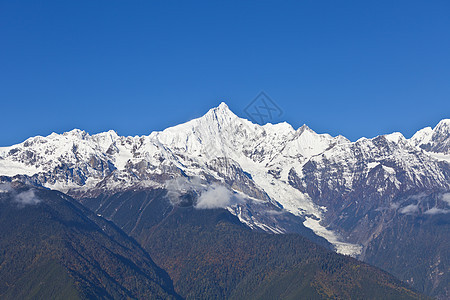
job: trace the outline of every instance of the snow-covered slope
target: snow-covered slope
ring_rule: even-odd
[[[450,120],[442,120],[435,129],[428,128],[421,130],[408,141],[399,133],[368,139],[361,139],[353,143],[341,136],[333,137],[327,134],[317,134],[305,125],[296,130],[286,123],[258,125],[236,116],[224,102],[217,107],[209,110],[204,116],[147,136],[121,137],[113,131],[92,135],[76,129],[62,134],[54,133],[46,137],[33,137],[20,144],[9,147],[0,148],[0,175],[12,176],[74,195],[99,191],[113,191],[133,188],[172,187],[174,178],[194,178],[200,192],[206,190],[213,183],[223,185],[243,201],[229,202],[228,209],[251,227],[257,227],[276,232],[287,232],[286,228],[276,224],[264,224],[264,219],[255,212],[256,207],[277,208],[279,213],[287,212],[296,216],[309,228],[335,245],[339,252],[356,256],[361,251],[361,239],[350,239],[348,232],[334,227],[333,222],[343,217],[336,208],[347,201],[356,201],[353,197],[340,203],[334,203],[339,199],[368,185],[372,187],[380,199],[394,191],[404,191],[425,188],[449,190],[449,165],[445,158],[450,154],[449,141]],[[380,200],[375,204],[367,205],[366,211],[378,205],[386,205],[385,200]],[[254,203],[267,203],[260,207]]]

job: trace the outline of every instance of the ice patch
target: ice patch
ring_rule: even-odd
[[[374,168],[380,164],[379,162],[369,162],[367,165],[367,167],[369,171]]]
[[[303,224],[307,227],[311,229],[319,236],[323,237],[328,241],[335,246],[336,250],[338,253],[355,257],[361,253],[362,249],[362,245],[353,244],[340,241],[339,237],[332,231],[319,224],[320,221],[312,218],[307,217]]]
[[[426,154],[440,161],[444,161],[450,163],[450,155],[448,154],[444,154],[440,153],[430,152],[424,151]]]

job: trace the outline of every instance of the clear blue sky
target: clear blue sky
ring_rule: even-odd
[[[305,123],[318,132],[344,135],[353,140],[399,130],[408,137],[420,127],[433,126],[442,118],[450,118],[450,1],[210,1],[138,1],[34,1],[0,1],[0,87],[1,117],[0,146],[17,143],[29,137],[80,128],[92,133],[113,129],[122,135],[142,135],[198,117],[224,100],[238,116],[245,117],[244,109],[261,90],[265,91],[284,112],[276,121],[287,121],[297,128]]]

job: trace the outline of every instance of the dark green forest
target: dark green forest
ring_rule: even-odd
[[[419,299],[423,297],[410,290],[408,286],[387,273],[350,257],[337,254],[320,246],[297,234],[277,235],[253,231],[224,209],[206,210],[195,209],[187,201],[181,206],[173,207],[165,197],[165,190],[153,190],[121,193],[110,196],[101,195],[95,199],[86,199],[82,203],[90,204],[92,209],[110,219],[132,236],[148,251],[155,262],[169,273],[179,294],[188,299],[374,299]],[[146,207],[141,212],[138,207]]]
[[[112,223],[96,216],[70,198],[58,192],[43,190],[39,190],[34,194],[41,199],[40,203],[23,207],[14,202],[14,194],[0,195],[0,299],[141,299],[145,298],[158,299],[177,299],[171,280],[165,271],[156,266],[147,253],[132,239],[126,235]]]

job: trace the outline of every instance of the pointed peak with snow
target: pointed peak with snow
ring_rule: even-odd
[[[231,118],[237,118],[237,116],[233,113],[225,102],[221,102],[218,106],[210,109],[206,114],[196,120],[203,119],[211,119],[219,122],[223,121],[228,120]]]
[[[109,130],[105,132],[102,132],[92,135],[92,137],[103,138],[107,137],[110,138],[114,139],[119,137],[119,136],[116,131],[112,130]]]
[[[382,135],[389,141],[395,143],[399,143],[399,141],[404,140],[406,140],[402,133],[398,132],[394,132],[390,134]]]
[[[450,119],[442,119],[437,125],[436,127],[443,126],[449,126],[450,128]]]
[[[212,113],[225,113],[225,114],[229,113],[233,113],[230,109],[228,105],[224,102],[221,102],[218,106],[211,108],[207,113],[207,114],[211,112]]]
[[[275,124],[269,123],[267,123],[261,127],[267,131],[272,132],[277,132],[281,134],[283,134],[292,133],[296,131],[294,129],[289,123],[285,122],[281,122],[279,123]]]
[[[229,109],[228,105],[224,102],[222,101],[217,108],[220,109],[225,110],[223,109],[228,109],[229,111]]]
[[[450,119],[444,119],[440,121],[433,130],[434,135],[443,135],[447,137],[449,134],[450,136]]]
[[[61,135],[68,137],[74,137],[80,139],[84,139],[90,136],[86,131],[78,129],[76,129],[76,128],[72,130],[67,132],[65,132]]]
[[[410,140],[414,146],[417,146],[421,144],[425,144],[429,143],[430,140],[433,133],[433,129],[430,127],[426,127],[416,132],[410,139]]]
[[[317,134],[316,133],[315,131],[314,131],[309,127],[305,124],[302,125],[302,126],[297,129],[297,134],[300,135],[305,132],[309,132]]]
[[[426,151],[448,155],[450,154],[450,119],[443,119],[432,129],[431,127],[427,127],[417,131],[409,141],[413,144],[412,145],[420,148]]]

